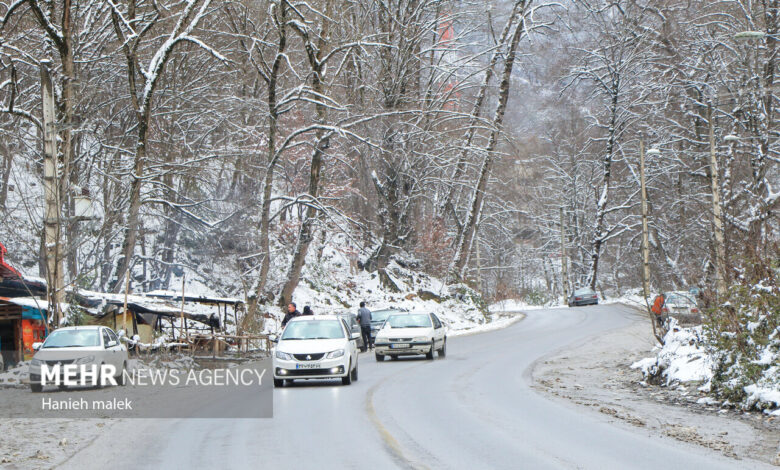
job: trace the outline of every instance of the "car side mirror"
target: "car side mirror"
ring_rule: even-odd
[[[269,340],[273,343],[278,343],[279,339],[277,335],[269,335]]]
[[[350,339],[353,340],[357,340],[361,338],[361,333],[353,332]]]
[[[36,342],[32,344],[32,348],[34,351],[38,351],[41,347],[43,343],[41,342]]]
[[[112,340],[111,340],[107,343],[106,347],[115,347],[118,343],[116,341]]]

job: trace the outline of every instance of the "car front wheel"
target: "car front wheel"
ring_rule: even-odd
[[[383,362],[385,358],[385,357],[383,354],[375,353],[375,358],[377,362]]]
[[[352,382],[352,373],[350,372],[344,377],[342,377],[342,384],[345,385],[350,385]]]
[[[278,379],[274,378],[273,380],[274,388],[280,388],[284,386],[284,379]]]
[[[432,360],[434,359],[434,355],[435,349],[434,351],[435,345],[434,347],[435,343],[433,339],[432,338],[430,351],[426,354],[426,358],[430,360]]]
[[[126,383],[125,372],[127,369],[127,364],[128,363],[124,362],[121,370],[117,378],[117,384],[120,386],[126,386]]]
[[[30,387],[32,392],[34,393],[38,393],[42,392],[43,386],[39,383],[30,383]]]

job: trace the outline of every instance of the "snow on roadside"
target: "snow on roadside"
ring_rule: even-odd
[[[29,375],[28,368],[29,370],[29,361],[22,361],[5,371],[0,373],[0,388],[5,387],[20,387],[27,382]]]
[[[542,305],[531,305],[521,300],[515,299],[507,299],[491,304],[488,308],[489,312],[493,313],[506,312],[517,312],[550,308],[565,307],[564,305],[556,305],[552,306]]]
[[[514,324],[521,320],[526,316],[522,314],[514,312],[514,314],[500,316],[489,323],[458,330],[449,329],[448,334],[450,336],[464,336],[474,334],[487,332],[505,328]]]
[[[631,365],[631,368],[640,370],[645,378],[660,376],[665,378],[665,385],[670,385],[674,383],[707,382],[712,378],[714,362],[703,346],[702,326],[698,326],[687,328],[680,328],[675,318],[670,319],[669,331],[664,338],[664,346],[659,349],[655,357],[648,358],[638,361]]]
[[[633,363],[630,367],[641,372],[645,381],[662,379],[665,386],[671,386],[675,384],[692,383],[699,385],[699,391],[709,393],[712,388],[712,380],[717,366],[715,359],[705,345],[706,339],[702,326],[680,327],[676,319],[671,318],[668,332],[664,338],[664,346],[654,348],[655,356],[643,359]],[[773,366],[764,371],[760,379],[755,383],[744,386],[743,389],[747,397],[739,406],[744,410],[758,409],[773,416],[780,416],[780,367]],[[721,402],[711,397],[704,397],[697,403],[708,405],[717,404]],[[776,360],[776,356],[767,346],[764,356],[771,356],[772,360]]]

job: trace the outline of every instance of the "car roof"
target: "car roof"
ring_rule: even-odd
[[[71,330],[94,330],[102,328],[109,328],[101,325],[82,325],[84,326],[80,326],[62,327],[54,331]]]
[[[297,321],[309,321],[313,320],[317,321],[330,320],[339,320],[341,315],[302,315],[291,319],[290,322]]]

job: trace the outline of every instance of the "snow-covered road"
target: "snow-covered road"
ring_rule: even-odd
[[[114,469],[159,468],[266,468],[281,469],[334,468],[512,468],[585,468],[602,469],[635,468],[763,468],[761,463],[732,460],[705,449],[612,424],[607,417],[562,401],[554,401],[534,390],[531,375],[534,363],[559,350],[637,320],[634,311],[618,304],[592,307],[530,311],[526,319],[501,331],[449,339],[447,359],[406,359],[376,363],[372,354],[361,354],[360,381],[346,387],[336,383],[300,384],[274,391],[274,418],[262,420],[125,420],[112,425],[105,434],[59,467],[79,469],[109,466]]]

